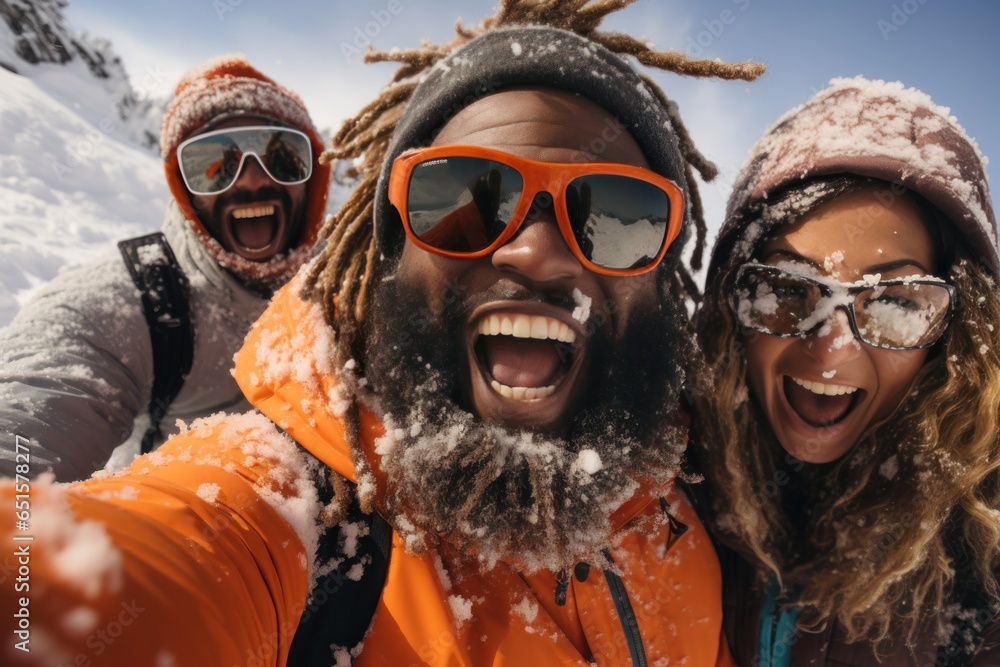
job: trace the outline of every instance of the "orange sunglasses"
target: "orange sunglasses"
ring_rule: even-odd
[[[558,227],[569,248],[584,267],[596,273],[615,276],[632,276],[654,270],[680,232],[684,209],[684,193],[675,183],[644,168],[616,163],[549,163],[522,158],[502,151],[475,146],[447,145],[409,150],[394,160],[389,183],[389,200],[399,212],[408,238],[419,248],[445,257],[472,259],[487,256],[509,241],[529,216],[534,203],[548,207],[538,195],[545,193],[552,198]]]

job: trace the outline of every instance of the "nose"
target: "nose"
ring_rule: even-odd
[[[537,283],[547,283],[571,280],[583,273],[584,268],[568,246],[559,229],[556,221],[551,196],[544,192],[537,195],[522,225],[513,238],[492,254],[493,265],[500,270],[516,273]]]
[[[861,344],[855,336],[851,328],[847,313],[844,309],[838,308],[826,322],[821,325],[818,331],[808,336],[804,341],[806,354],[820,364],[828,368],[832,368],[852,359],[861,353]]]
[[[272,184],[273,180],[264,169],[259,159],[256,155],[251,153],[246,155],[233,187],[241,189],[252,190]]]

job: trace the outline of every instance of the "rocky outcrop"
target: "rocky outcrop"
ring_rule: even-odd
[[[47,63],[62,65],[75,61],[83,62],[88,70],[111,95],[113,109],[132,140],[147,148],[155,150],[158,143],[160,121],[166,104],[166,100],[151,100],[137,94],[129,82],[125,68],[119,56],[115,54],[109,41],[75,31],[67,24],[63,13],[69,0],[0,0],[0,42],[9,41],[5,48],[0,49],[0,66],[12,72],[30,76],[31,66]]]

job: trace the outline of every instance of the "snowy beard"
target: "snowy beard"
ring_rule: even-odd
[[[659,486],[676,476],[686,443],[686,429],[678,424],[679,397],[685,370],[674,342],[688,339],[682,312],[670,307],[633,315],[620,342],[605,328],[599,328],[588,345],[593,356],[583,402],[564,437],[487,422],[460,407],[460,373],[468,373],[456,347],[468,313],[481,303],[514,298],[538,298],[522,288],[496,287],[483,294],[449,303],[439,321],[417,315],[403,304],[423,303],[419,291],[392,278],[375,286],[365,339],[366,386],[385,423],[386,435],[374,443],[379,467],[387,478],[385,497],[377,499],[391,523],[416,553],[440,539],[461,553],[477,558],[486,570],[502,560],[530,573],[542,569],[557,571],[581,561],[608,565],[602,551],[611,546],[611,514],[639,491],[642,478]],[[568,295],[545,300],[572,309],[572,299]]]
[[[238,193],[217,198],[211,212],[211,223],[206,223],[202,218],[201,223],[210,235],[205,239],[206,248],[219,264],[231,273],[249,290],[265,298],[269,297],[292,278],[311,255],[312,247],[300,244],[307,225],[306,214],[309,199],[308,194],[301,203],[294,204],[285,187],[272,187],[257,190],[253,193]],[[292,228],[289,239],[289,247],[267,259],[262,261],[251,260],[226,249],[218,239],[220,222],[224,217],[224,209],[233,203],[251,204],[260,199],[275,199],[281,201],[281,206],[289,215],[288,223]]]

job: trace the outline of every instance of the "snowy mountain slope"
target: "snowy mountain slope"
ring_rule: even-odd
[[[158,228],[168,196],[157,151],[158,135],[166,100],[151,100],[146,93],[160,83],[156,72],[145,72],[138,86],[134,86],[109,41],[78,32],[63,19],[68,0],[0,0],[0,326],[5,326],[38,286],[51,280],[63,265],[87,260],[105,252],[115,252],[114,241]]]
[[[34,73],[47,85],[0,68],[0,281],[0,327],[7,324],[36,287],[52,279],[64,264],[85,261],[103,253],[115,250],[114,241],[159,228],[168,197],[160,158],[121,137],[112,121],[102,121],[97,105],[79,114],[82,103],[63,103],[44,89],[59,85],[69,96],[74,85],[82,100],[97,98],[88,79],[58,64],[35,64]],[[98,117],[96,125],[81,116]]]
[[[155,150],[166,101],[150,99],[147,95],[163,82],[163,73],[145,72],[136,85],[131,82],[123,64],[108,40],[75,31],[66,22],[63,13],[68,4],[68,0],[0,0],[0,67],[28,76],[57,99],[79,110],[84,117],[95,125],[102,121],[115,124],[114,130],[123,134],[142,146]]]

